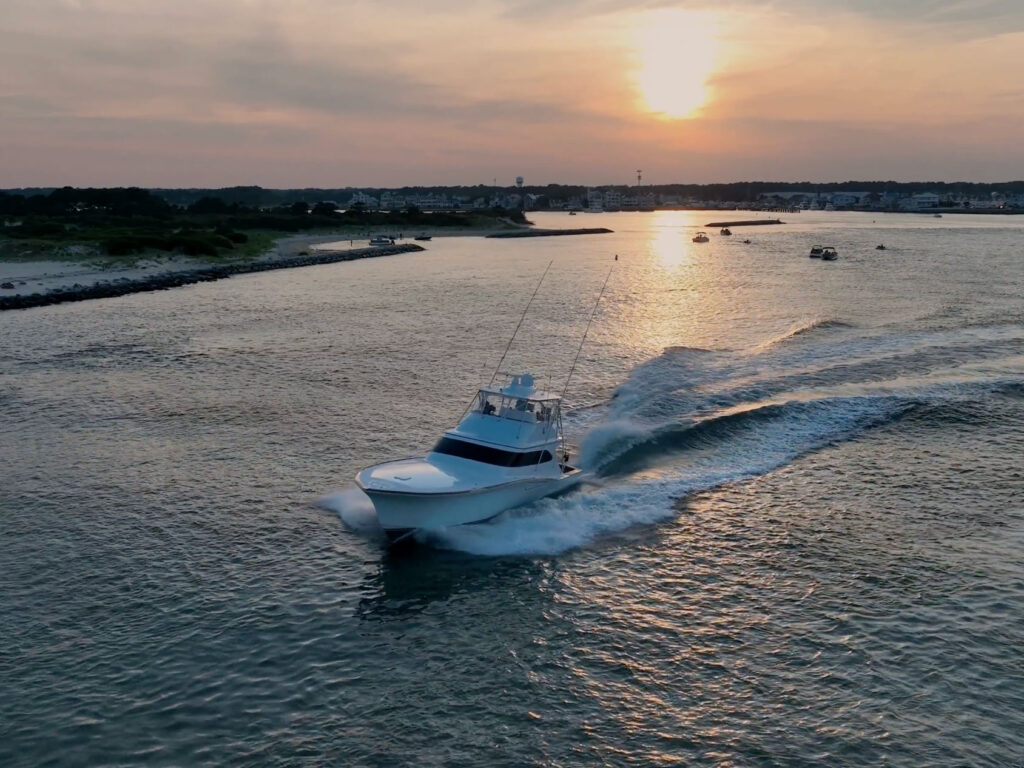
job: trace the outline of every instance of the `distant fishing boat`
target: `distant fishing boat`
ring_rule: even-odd
[[[810,248],[809,257],[812,258],[822,258],[822,256],[824,249],[821,245],[815,245]]]
[[[698,232],[697,235],[692,238],[692,242],[699,243],[704,243],[709,242],[710,238],[706,234],[702,232]]]
[[[390,237],[384,236],[375,236],[369,239],[369,245],[374,246],[385,246],[394,244],[394,239]]]
[[[732,234],[731,230],[729,228],[725,227],[720,230],[720,235],[725,236],[731,236]]]
[[[431,235],[422,235],[414,237],[414,240],[419,241],[429,241],[433,238],[432,237]]]
[[[824,261],[832,261],[837,259],[838,255],[837,250],[833,247],[824,247],[821,254],[820,258]]]

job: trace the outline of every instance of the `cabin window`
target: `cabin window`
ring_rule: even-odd
[[[447,437],[443,437],[433,448],[434,452],[497,466],[508,467],[523,467],[532,466],[549,462],[553,460],[551,452],[547,450],[540,451],[516,452],[480,445]]]
[[[479,406],[478,410],[485,415],[497,415],[501,412],[503,404],[503,397],[493,394],[485,394],[481,393]]]
[[[539,401],[526,398],[517,398],[504,396],[494,393],[482,393],[479,396],[476,412],[501,418],[527,422],[547,422],[551,420],[556,406],[554,401]]]

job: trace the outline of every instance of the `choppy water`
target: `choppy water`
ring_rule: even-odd
[[[1012,218],[799,214],[789,225],[693,245],[688,238],[709,214],[538,215],[542,225],[609,225],[615,235],[518,241],[434,240],[426,253],[255,275],[171,291],[0,314],[0,765],[855,765],[1018,765],[1024,754],[1024,225]],[[461,412],[477,383],[488,376],[548,260],[555,263],[511,354],[512,363],[563,382],[587,313],[615,253],[620,255],[570,392],[569,429],[602,485],[432,538],[413,554],[390,556],[350,478],[364,464],[424,450]],[[841,260],[828,265],[805,256],[813,242],[838,246]]]

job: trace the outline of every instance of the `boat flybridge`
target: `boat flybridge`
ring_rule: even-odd
[[[456,427],[449,429],[425,457],[401,459],[369,467],[357,474],[356,483],[372,500],[380,525],[392,541],[403,539],[418,529],[427,531],[486,521],[507,509],[564,491],[580,483],[582,471],[570,465],[562,430],[561,395],[536,389],[534,377],[527,373],[512,375],[506,387],[482,387]]]

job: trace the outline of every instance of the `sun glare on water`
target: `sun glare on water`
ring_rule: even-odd
[[[676,120],[698,116],[710,95],[707,82],[716,65],[716,24],[708,13],[673,9],[652,12],[644,16],[638,34],[638,50],[640,66],[637,76],[637,84],[645,110]]]

